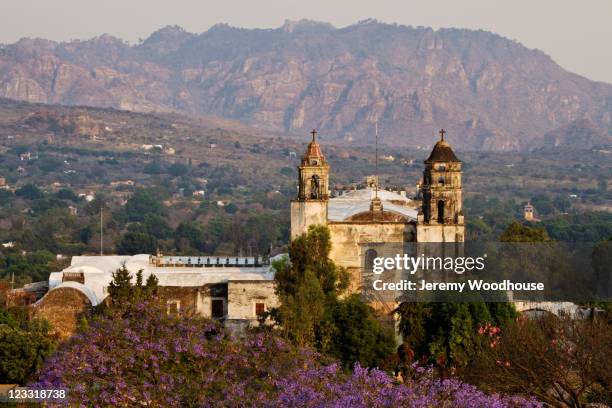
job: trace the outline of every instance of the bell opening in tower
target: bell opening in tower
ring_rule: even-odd
[[[442,224],[443,222],[444,224],[444,206],[445,204],[443,200],[439,200],[437,205],[438,215],[438,223]]]

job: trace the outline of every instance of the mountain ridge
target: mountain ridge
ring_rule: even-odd
[[[163,27],[138,44],[131,44],[110,35],[102,35],[89,40],[60,43],[42,39],[23,39],[0,48],[0,96],[33,102],[110,107],[145,112],[178,112],[194,115],[216,115],[289,135],[303,134],[314,126],[331,138],[360,142],[371,142],[376,121],[386,144],[430,145],[438,127],[446,127],[450,141],[464,148],[491,150],[519,150],[529,148],[551,131],[585,119],[610,142],[612,138],[612,85],[593,81],[564,70],[543,52],[487,31],[444,28],[411,27],[368,20],[338,29],[322,21],[289,21],[275,29],[247,29],[218,24],[200,34],[193,34],[176,25]]]

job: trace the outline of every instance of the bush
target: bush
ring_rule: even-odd
[[[42,199],[44,196],[43,192],[36,186],[32,184],[27,184],[22,187],[16,190],[15,193],[16,196],[29,200]]]
[[[175,177],[178,177],[186,175],[189,171],[189,167],[181,163],[175,163],[168,167],[168,168],[167,172],[171,175]]]

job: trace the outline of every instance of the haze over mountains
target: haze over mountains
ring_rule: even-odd
[[[445,127],[452,142],[459,148],[493,150],[518,150],[550,145],[590,147],[612,143],[612,85],[590,80],[564,70],[545,54],[489,32],[458,29],[437,30],[385,24],[369,20],[343,28],[335,28],[328,24],[309,21],[289,22],[277,29],[241,29],[218,24],[203,34],[192,34],[178,27],[166,27],[154,33],[140,44],[132,45],[106,34],[90,40],[61,43],[40,39],[26,39],[0,47],[0,96],[33,102],[110,107],[144,112],[175,111],[193,115],[212,114],[241,121],[264,129],[304,137],[311,128],[318,128],[325,138],[361,143],[373,140],[376,120],[384,142],[403,145],[431,145],[438,127]]]

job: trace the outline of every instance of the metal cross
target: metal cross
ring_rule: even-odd
[[[441,140],[444,140],[444,134],[447,133],[444,129],[441,129],[439,132],[439,133],[441,136]]]
[[[318,132],[314,129],[310,132],[312,135],[312,139],[313,143],[315,141],[315,137],[317,133]]]

